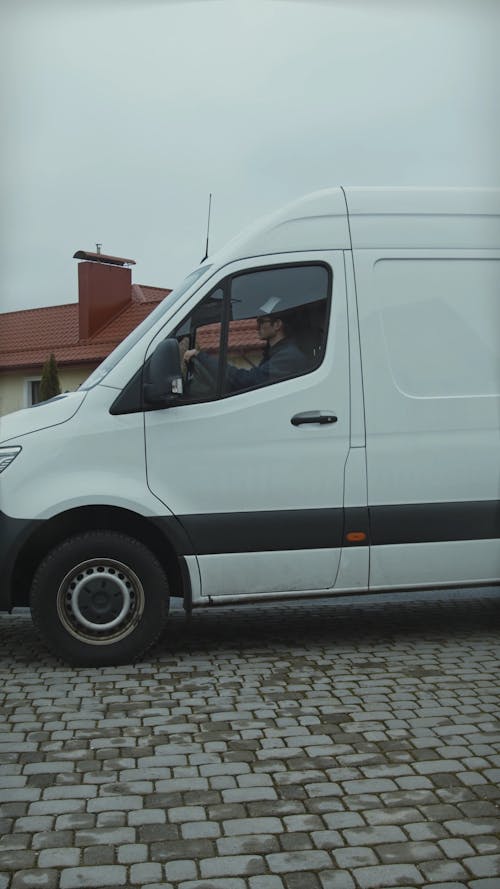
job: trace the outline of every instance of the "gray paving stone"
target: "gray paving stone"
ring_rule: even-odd
[[[438,844],[447,858],[454,859],[464,858],[474,854],[474,850],[470,843],[463,839],[457,838],[451,838],[447,839],[438,840]]]
[[[189,839],[210,838],[214,839],[220,837],[221,833],[221,828],[219,824],[215,822],[205,821],[200,821],[196,822],[188,822],[181,824],[180,828],[181,832],[181,837],[184,839]]]
[[[161,824],[166,822],[167,814],[164,809],[143,809],[139,810],[133,810],[128,812],[127,817],[128,824],[131,826],[139,826],[147,824]]]
[[[375,846],[380,844],[405,842],[407,838],[401,828],[396,826],[378,826],[376,827],[367,827],[346,829],[342,832],[347,844],[356,846],[361,845]]]
[[[55,821],[55,830],[58,831],[84,829],[91,829],[95,827],[97,822],[96,816],[85,812],[80,812],[76,813],[71,813],[58,816]]]
[[[98,889],[98,887],[123,886],[126,883],[127,873],[125,866],[114,865],[109,866],[101,866],[83,867],[63,869],[61,872],[60,883],[60,889],[79,889],[79,887],[89,887],[89,889]]]
[[[85,846],[105,844],[106,845],[122,845],[128,843],[133,843],[135,839],[135,830],[132,828],[102,828],[94,830],[86,830],[76,831],[75,836],[75,844],[79,846]]]
[[[210,858],[214,856],[216,851],[215,846],[210,839],[202,838],[190,840],[163,840],[159,842],[153,842],[150,846],[150,860],[165,863],[172,860],[183,860],[189,858],[195,859],[202,858]]]
[[[490,835],[484,836],[479,836],[475,835],[469,838],[470,842],[476,852],[480,854],[500,854],[500,836],[494,836]]]
[[[303,851],[278,853],[266,856],[266,860],[270,870],[279,873],[289,873],[298,871],[317,870],[331,868],[332,860],[329,854],[323,850],[305,850]]]
[[[475,880],[470,881],[468,885],[471,889],[498,889],[498,877],[491,878],[483,878]]]
[[[184,822],[204,821],[207,817],[206,809],[201,806],[185,806],[183,807],[174,807],[169,810],[168,814],[168,818],[171,823]]]
[[[266,833],[283,833],[283,822],[278,818],[266,817],[260,818],[252,818],[232,819],[222,822],[222,827],[225,834],[229,836],[238,835],[244,835]]]
[[[139,827],[137,831],[137,836],[140,842],[151,843],[168,840],[169,841],[176,841],[179,837],[179,829],[177,825],[163,824],[147,824]]]
[[[52,848],[40,850],[37,865],[41,868],[58,868],[76,866],[79,864],[80,856],[80,849],[76,848]]]
[[[35,853],[29,850],[8,850],[6,851],[0,851],[0,872],[13,871],[32,868],[36,862],[36,857]]]
[[[203,879],[184,881],[178,885],[178,889],[247,889],[247,884],[245,880],[233,877],[230,878]]]
[[[131,867],[129,872],[130,876],[129,878],[131,883],[141,885],[145,883],[161,883],[163,875],[163,869],[161,865],[153,861],[145,861],[144,863],[134,864]],[[168,887],[172,885],[169,880]]]
[[[15,873],[10,884],[11,889],[57,889],[59,881],[59,875],[57,870],[49,870],[39,867],[32,870],[21,870]],[[8,883],[3,883],[0,874],[0,888],[7,887]]]
[[[122,812],[112,811],[107,811],[98,814],[96,818],[96,828],[119,828],[126,827],[127,823],[127,814]]]
[[[360,794],[369,793],[377,794],[386,791],[397,790],[397,786],[392,779],[382,778],[367,778],[342,782],[343,791],[347,794]]]
[[[114,848],[106,845],[95,845],[83,849],[82,854],[82,864],[85,866],[110,865],[115,864],[115,852]]]
[[[196,879],[197,875],[197,868],[195,862],[189,859],[187,860],[176,860],[169,862],[165,865],[165,875],[167,879],[174,883],[182,881],[186,881]]]
[[[284,885],[282,879],[277,875],[260,875],[256,876],[250,877],[248,883],[249,889],[284,889]]]
[[[365,822],[360,814],[353,812],[340,811],[340,812],[327,813],[322,817],[328,827],[337,830],[341,830],[345,828],[361,826],[365,826]]]
[[[241,836],[223,837],[216,840],[216,846],[218,854],[222,856],[234,856],[246,854],[263,854],[280,851],[280,847],[276,836],[272,834],[253,834],[250,836]]]
[[[371,848],[364,846],[354,846],[335,849],[332,854],[337,866],[341,869],[353,869],[359,867],[378,864],[379,860],[376,854]]]
[[[28,849],[31,844],[31,833],[17,833],[13,834],[11,833],[0,837],[0,850],[3,851]]]
[[[26,763],[23,768],[23,775],[29,775],[43,773],[50,773],[59,774],[62,772],[71,772],[74,770],[75,766],[74,762],[69,762],[65,760],[61,760],[49,761],[45,760],[41,762],[36,762]]]
[[[395,808],[386,809],[377,809],[366,810],[363,815],[367,822],[372,826],[391,825],[403,825],[425,820],[423,814],[416,808]]]
[[[377,854],[382,862],[386,863],[403,862],[418,862],[437,859],[444,857],[443,850],[436,844],[423,841],[408,841],[404,843],[381,845],[377,847]]]
[[[310,835],[314,847],[328,851],[344,846],[345,842],[342,836],[338,831],[328,830],[323,830],[319,831],[312,831]]]
[[[356,889],[353,878],[349,872],[340,870],[324,870],[319,874],[322,889]]]
[[[70,798],[71,799],[51,800],[43,800],[31,803],[28,810],[28,815],[58,815],[72,813],[84,813],[86,809],[86,801],[78,799]]]
[[[464,858],[463,863],[472,873],[475,877],[495,877],[500,880],[500,855],[484,855],[480,856]]]
[[[456,880],[467,880],[468,874],[466,870],[459,861],[445,860],[440,860],[423,862],[419,865],[420,869],[425,876],[427,880],[437,881]]]
[[[279,841],[283,852],[294,852],[313,849],[314,845],[312,838],[309,833],[303,832],[294,832],[292,833],[285,833],[280,836]]]
[[[35,787],[24,786],[26,787],[22,787],[8,788],[4,790],[0,789],[0,806],[2,803],[21,802],[30,802],[39,800],[41,794],[41,790]]]
[[[381,865],[354,869],[353,875],[362,889],[390,889],[390,887],[421,886],[425,879],[413,864],[393,864],[391,865]]]
[[[271,787],[264,787],[253,787],[222,790],[222,798],[225,803],[246,803],[254,801],[269,800],[275,800],[279,798],[275,789]]]
[[[286,889],[322,889],[318,875],[310,871],[304,871],[304,872],[285,874],[284,879]]]
[[[239,855],[235,856],[229,856],[206,859],[202,859],[199,863],[201,876],[208,878],[232,876],[240,876],[244,875],[248,876],[263,873],[265,869],[264,859],[262,857],[253,855]]]
[[[143,805],[143,800],[141,796],[131,795],[114,795],[95,798],[88,801],[86,809],[89,813],[98,813],[111,810],[128,811],[133,810],[142,809]]]
[[[444,822],[444,827],[452,834],[460,836],[472,836],[475,834],[486,834],[490,833],[497,834],[500,830],[500,818],[477,817],[479,818],[462,819],[452,820]]]
[[[126,865],[144,862],[148,860],[148,847],[146,844],[134,843],[128,843],[130,844],[116,847],[116,854],[118,863]]]
[[[467,889],[467,885],[465,883],[456,881],[447,881],[445,882],[441,882],[429,884],[425,884],[421,889]]]
[[[449,837],[448,831],[439,823],[418,822],[414,824],[404,824],[404,830],[412,841],[436,840]]]

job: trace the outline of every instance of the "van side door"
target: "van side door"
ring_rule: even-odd
[[[342,550],[344,510],[344,468],[348,459],[350,434],[349,357],[345,272],[342,252],[318,252],[269,256],[259,262],[247,260],[227,265],[216,282],[198,293],[150,345],[149,355],[163,336],[176,336],[181,352],[196,350],[199,354],[187,364],[184,397],[174,406],[144,413],[148,485],[184,528],[192,544],[192,552],[185,554],[195,595],[213,598],[327,590],[334,589]],[[284,322],[286,343],[274,343],[269,333],[278,314]],[[275,370],[266,377],[265,364],[269,353],[275,360]],[[295,368],[287,360],[299,354]]]
[[[499,332],[500,316],[500,252],[493,249],[360,249],[355,254],[365,398],[369,510],[371,526],[370,588],[485,584],[496,583],[500,580],[499,460],[500,372]],[[470,238],[467,222],[456,218],[453,231]],[[433,222],[447,232],[451,222],[445,218]]]

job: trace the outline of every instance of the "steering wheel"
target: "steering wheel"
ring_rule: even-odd
[[[189,360],[188,383],[188,390],[190,395],[195,395],[199,396],[206,395],[213,395],[216,387],[216,378],[212,372],[201,362],[194,356]]]

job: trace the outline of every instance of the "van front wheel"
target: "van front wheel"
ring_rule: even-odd
[[[167,577],[158,560],[141,542],[122,534],[104,530],[80,534],[70,538],[52,550],[41,563],[35,575],[31,590],[31,610],[33,621],[45,642],[56,654],[73,665],[88,666],[123,664],[140,658],[160,636],[167,620],[169,601]]]

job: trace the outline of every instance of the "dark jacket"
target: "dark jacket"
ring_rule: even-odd
[[[241,369],[229,364],[226,371],[226,378],[228,391],[235,391],[267,384],[304,373],[308,367],[308,363],[306,357],[291,339],[286,338],[281,340],[274,346],[265,351],[263,358],[258,366],[248,369]],[[215,374],[217,367],[218,359],[200,351],[196,359]]]

